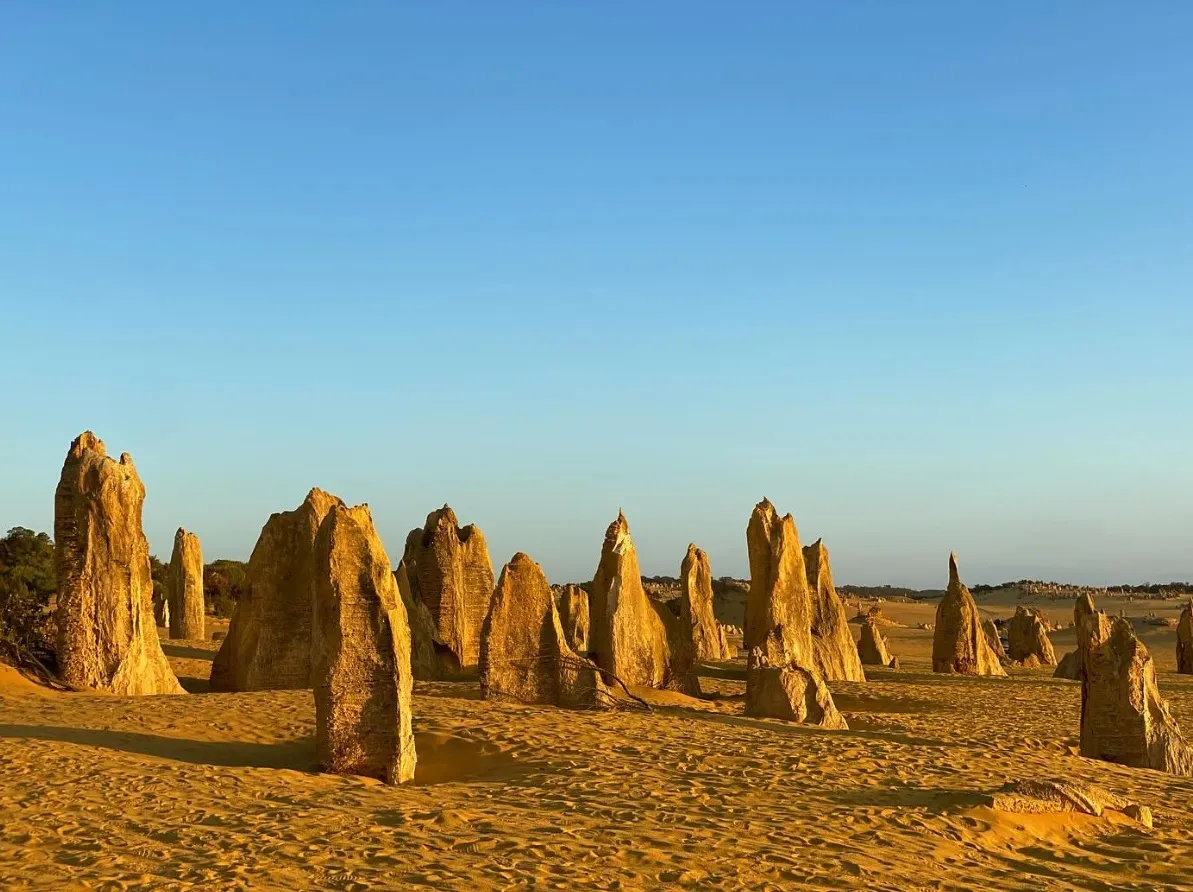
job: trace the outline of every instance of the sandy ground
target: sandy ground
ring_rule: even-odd
[[[913,626],[934,619],[932,604],[887,604],[883,611],[906,626],[886,630],[903,669],[872,671],[868,683],[832,685],[851,730],[832,732],[743,717],[744,671],[740,663],[707,667],[701,682],[714,700],[657,694],[653,711],[574,712],[480,701],[476,682],[417,684],[414,708],[419,758],[416,783],[402,787],[313,773],[313,702],[310,692],[203,694],[215,642],[165,642],[166,651],[191,696],[130,698],[49,692],[0,670],[0,887],[7,889],[495,889],[550,888],[1145,889],[1188,888],[1193,871],[1193,781],[1075,757],[1079,693],[1077,682],[1051,679],[1049,670],[1013,670],[1011,679],[968,679],[930,674],[931,632]],[[1151,831],[1117,816],[1020,816],[993,812],[974,799],[1011,779],[1077,776],[1154,808],[1156,825]],[[1174,676],[1174,630],[1142,627],[1176,717],[1193,731],[1193,677]],[[1176,614],[1178,604],[1135,604],[1128,615]],[[1072,646],[1072,631],[1053,633],[1058,657]],[[1014,605],[986,605],[990,615],[1011,615]],[[1055,603],[1055,617],[1069,619],[1071,606]]]

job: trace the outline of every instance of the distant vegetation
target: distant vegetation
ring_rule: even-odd
[[[229,618],[246,587],[247,562],[220,559],[207,564],[204,568],[204,592],[207,609],[219,617]]]
[[[51,669],[55,667],[52,621],[50,606],[56,587],[53,543],[48,535],[16,526],[0,542],[0,657],[19,666],[35,661]]]

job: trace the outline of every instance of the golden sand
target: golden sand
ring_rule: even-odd
[[[851,730],[829,731],[743,717],[744,670],[740,661],[704,668],[700,684],[715,700],[650,692],[654,711],[577,712],[481,701],[476,681],[416,684],[414,711],[419,760],[415,784],[401,787],[314,772],[314,709],[310,691],[131,697],[50,692],[0,669],[0,887],[7,889],[628,889],[670,887],[749,889],[1188,889],[1193,872],[1193,781],[1076,757],[1079,686],[1051,678],[1051,669],[1012,670],[1010,679],[948,677],[930,673],[931,632],[914,626],[932,620],[934,604],[883,604],[883,611],[907,626],[884,628],[902,670],[868,669],[869,683],[830,685]],[[1156,827],[1150,831],[1122,816],[1005,814],[983,807],[977,797],[1015,778],[1078,777],[1154,809]],[[1193,677],[1174,675],[1175,629],[1140,626],[1176,718],[1193,732]],[[216,643],[165,641],[164,649],[186,688],[202,693]],[[1073,630],[1051,633],[1059,657],[1073,646]],[[1179,612],[1174,606],[1134,603],[1128,613]],[[1067,622],[1072,605],[1059,601],[1045,612]],[[982,604],[982,611],[1008,617],[1014,606]]]

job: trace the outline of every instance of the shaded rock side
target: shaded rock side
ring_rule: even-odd
[[[153,614],[156,625],[169,631],[170,613],[169,600],[167,595],[164,593],[160,596],[153,597]]]
[[[625,516],[619,512],[619,516],[607,529],[598,566],[593,580],[590,607],[590,650],[598,666],[626,683],[675,690],[690,694],[698,694],[689,626],[685,631],[679,618],[666,607],[648,598],[643,587],[635,548]]]
[[[690,543],[680,568],[681,591],[680,602],[680,619],[690,627],[694,659],[718,661],[731,659],[732,655],[724,630],[717,621],[714,610],[711,570],[707,553]]]
[[[443,678],[442,664],[435,641],[435,625],[428,609],[421,600],[413,595],[405,562],[401,560],[394,573],[400,596],[407,613],[411,636],[411,666],[414,679],[420,681],[431,681]],[[454,657],[450,662],[454,663]]]
[[[1058,663],[1053,674],[1053,678],[1061,678],[1073,680],[1079,680],[1081,676],[1080,667],[1081,667],[1080,654],[1077,650],[1073,650],[1064,655]]]
[[[311,642],[316,720],[316,751],[319,764],[329,772],[379,778],[392,785],[413,779],[416,756],[411,720],[412,675],[410,661],[410,633],[407,616],[387,555],[375,531],[367,505],[349,508],[337,503],[330,508],[320,526],[313,547],[314,587]]]
[[[891,666],[893,658],[889,651],[887,643],[877,622],[867,616],[862,623],[857,648],[860,662],[864,665],[877,666]]]
[[[1158,691],[1153,661],[1128,620],[1118,617],[1111,621],[1109,637],[1091,647],[1086,657],[1080,747],[1083,756],[1135,767],[1154,769],[1184,776],[1193,775],[1193,754]]]
[[[153,613],[153,593],[148,544],[142,530],[142,509],[146,493],[130,455],[124,453],[118,462],[108,457],[103,442],[88,430],[73,441],[66,457],[55,494],[54,544],[57,585],[56,612],[56,648],[60,677],[70,686],[127,695],[184,693],[170,668],[157,637]]]
[[[947,591],[937,608],[933,638],[933,672],[988,676],[1006,676],[1005,671],[991,647],[981,626],[981,621],[976,604],[967,588],[961,583],[955,556],[951,554],[949,562],[949,583]]]
[[[1085,727],[1089,680],[1088,664],[1091,651],[1109,638],[1111,625],[1109,616],[1097,610],[1091,595],[1085,591],[1074,602],[1074,625],[1077,641],[1076,649],[1078,666],[1077,677],[1082,686],[1080,727]]]
[[[205,608],[203,582],[203,560],[199,537],[181,528],[176,532],[171,560],[168,568],[167,583],[170,638],[175,639],[205,640]]]
[[[858,652],[848,625],[848,613],[836,591],[833,582],[828,550],[820,539],[802,550],[811,605],[811,630],[815,668],[826,681],[843,681],[864,682],[865,678]]]
[[[796,665],[774,666],[769,664],[763,648],[757,647],[751,650],[748,657],[745,714],[749,716],[775,718],[832,729],[847,730],[847,723],[836,707],[828,688],[815,672]]]
[[[612,702],[597,666],[574,652],[568,645],[548,581],[540,566],[524,553],[517,553],[502,569],[482,632],[480,654],[480,682],[483,697],[573,708],[596,708]]]
[[[1009,658],[1002,644],[1001,637],[999,630],[992,620],[987,619],[982,621],[982,630],[991,649],[1002,664],[1009,663]]]
[[[1185,606],[1180,615],[1177,627],[1177,641],[1176,650],[1177,672],[1181,674],[1193,674],[1193,598]]]
[[[1019,605],[1008,625],[1008,656],[1012,661],[1023,662],[1034,656],[1042,666],[1055,666],[1057,661],[1044,621],[1038,612]]]
[[[751,577],[747,599],[743,643],[747,654],[755,648],[762,648],[769,665],[776,666],[796,663],[805,667],[814,667],[816,662],[811,631],[813,613],[803,553],[794,521],[790,513],[780,518],[770,501],[764,499],[755,506],[748,524],[746,537]]]
[[[338,498],[315,487],[296,510],[274,513],[264,526],[247,564],[245,589],[231,617],[227,635],[213,662],[210,683],[212,691],[244,691],[310,688],[312,684],[311,655],[312,600],[314,596],[314,542],[319,526],[333,507],[344,505]]]
[[[589,594],[578,585],[565,585],[559,595],[558,608],[560,619],[569,647],[578,654],[585,655],[589,652],[590,621]]]
[[[460,528],[456,515],[447,504],[428,515],[423,529],[413,529],[407,538],[404,556],[412,592],[426,605],[434,623],[436,643],[440,645],[441,659],[449,659],[448,669],[454,671],[478,665],[481,630],[489,609],[494,587],[494,574],[484,535],[475,524]]]

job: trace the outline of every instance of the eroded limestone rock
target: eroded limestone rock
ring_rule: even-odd
[[[560,619],[569,646],[579,655],[586,655],[589,650],[590,623],[589,594],[579,585],[568,584],[564,587],[560,594],[558,604]]]
[[[310,491],[298,509],[273,514],[265,524],[250,557],[246,571],[246,587],[232,615],[227,635],[213,662],[210,683],[212,691],[244,691],[309,688],[312,684],[311,651],[311,624],[314,589],[314,540],[321,523],[333,507],[344,505],[338,498],[317,488]]]
[[[747,545],[751,576],[747,600],[743,642],[747,653],[760,647],[769,666],[782,666],[794,663],[807,668],[815,668],[816,660],[811,632],[813,612],[803,553],[794,521],[790,513],[780,518],[771,502],[765,499],[754,507],[747,529]]]
[[[1056,657],[1042,617],[1037,611],[1028,609],[1020,604],[1008,625],[1008,646],[1007,655],[1012,661],[1023,662],[1034,656],[1040,665],[1049,666],[1056,666]]]
[[[892,666],[893,658],[889,651],[887,643],[877,622],[868,617],[862,621],[857,649],[860,661],[863,665],[878,666]]]
[[[203,579],[203,558],[199,539],[196,535],[179,528],[176,533],[172,555],[168,570],[167,585],[169,608],[169,629],[171,639],[205,640],[205,609]]]
[[[610,698],[596,665],[575,653],[568,645],[548,581],[540,566],[524,553],[517,553],[502,569],[482,632],[480,652],[480,683],[483,697],[573,708],[594,708],[609,704]]]
[[[836,707],[828,688],[816,673],[798,665],[770,666],[763,647],[754,647],[748,657],[745,713],[750,716],[775,718],[833,729],[847,729],[847,723]]]
[[[439,680],[442,676],[442,662],[436,647],[434,622],[426,605],[412,593],[406,566],[404,560],[399,562],[398,567],[394,572],[397,585],[403,604],[406,609],[411,633],[411,663],[414,680],[424,681]]]
[[[1058,663],[1053,675],[1054,678],[1061,678],[1073,680],[1079,680],[1081,675],[1080,669],[1081,665],[1079,651],[1075,650],[1064,655]]]
[[[1001,636],[998,628],[992,620],[987,619],[982,621],[982,629],[990,648],[999,660],[1001,664],[1005,664],[1009,662],[1009,657],[1001,642]]]
[[[411,697],[410,632],[406,612],[388,558],[374,529],[367,504],[349,508],[339,503],[331,505],[319,528],[313,546],[314,590],[310,640],[316,715],[316,753],[321,766],[330,772],[375,777],[394,785],[413,779],[416,757],[411,721]]]
[[[712,581],[709,559],[706,553],[694,544],[690,544],[681,565],[680,574],[681,582],[680,619],[690,626],[695,658],[699,660],[721,661],[731,659],[732,655],[724,630],[717,620],[714,611]]]
[[[1177,666],[1177,672],[1181,674],[1193,674],[1193,598],[1185,606],[1180,615],[1177,627],[1177,644],[1176,648]]]
[[[811,631],[816,671],[827,681],[847,681],[864,682],[865,678],[861,662],[848,625],[848,614],[834,587],[828,551],[820,539],[802,549],[811,607]]]
[[[949,562],[950,577],[947,592],[937,608],[933,640],[933,672],[988,676],[1002,676],[1006,675],[982,628],[977,606],[967,588],[961,583],[955,556],[951,554]]]
[[[1100,817],[1108,810],[1118,811],[1150,828],[1153,822],[1150,809],[1130,802],[1101,788],[1092,785],[1066,780],[1060,781],[1020,780],[1006,784],[1002,789],[989,797],[988,805],[997,810],[1014,813],[1028,813],[1035,814],[1076,812]]]
[[[55,494],[54,540],[57,581],[56,617],[58,670],[65,684],[125,695],[180,693],[184,692],[168,664],[157,637],[153,613],[153,593],[148,544],[142,529],[142,509],[146,491],[127,452],[117,461],[107,457],[104,443],[88,430],[73,441],[67,454]]]

